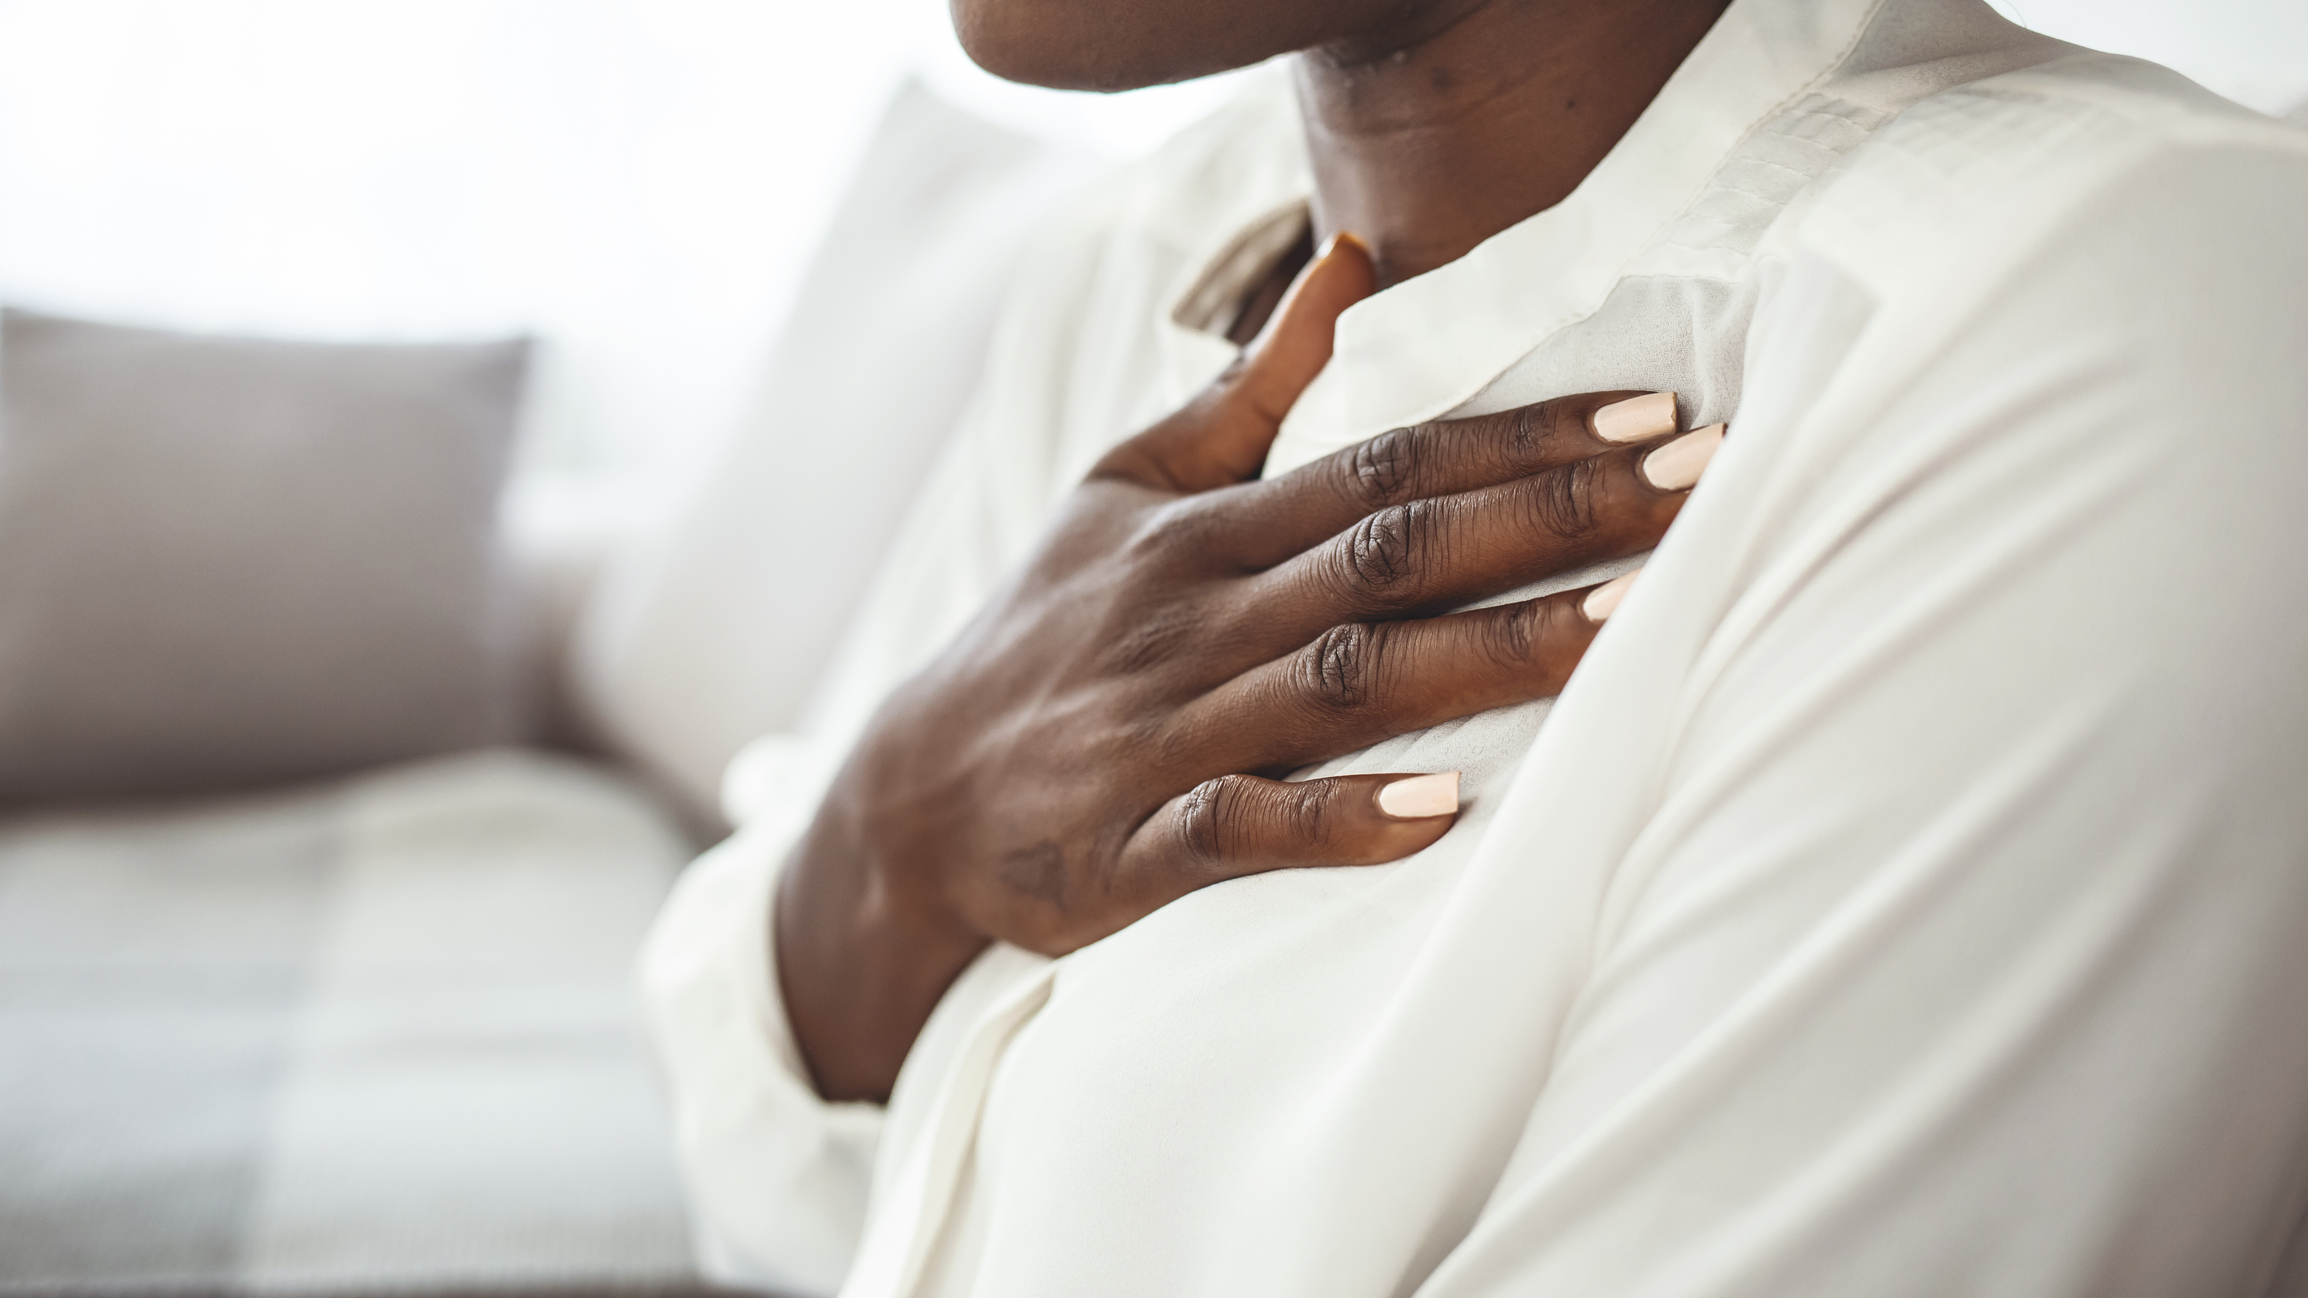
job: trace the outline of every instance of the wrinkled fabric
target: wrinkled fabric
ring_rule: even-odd
[[[881,1295],[1537,1295],[1705,1298],[2252,1296],[2299,1291],[2308,1259],[2285,1255],[2308,1198],[2308,799],[2308,514],[2291,501],[2307,470],[2308,138],[2225,104],[2164,70],[2035,38],[1970,0],[1737,0],[1627,137],[1570,199],[1343,316],[1334,360],[1289,417],[1268,461],[1276,474],[1401,424],[1591,390],[1675,389],[1688,424],[1729,418],[1733,434],[1562,696],[1402,736],[1311,772],[1463,770],[1466,811],[1438,845],[1391,866],[1283,871],[1213,885],[1056,962],[997,945],[950,991],[910,1056],[887,1112],[817,1102],[784,1026],[765,936],[771,882],[830,767],[876,701],[978,607],[1104,448],[1173,407],[1227,363],[1223,315],[1303,222],[1308,168],[1288,85],[1277,79],[1106,189],[1050,238],[1007,313],[972,420],[919,504],[807,736],[765,739],[731,773],[754,819],[695,868],[662,917],[644,966],[696,1194],[724,1278]],[[1595,582],[1632,561],[1535,583],[1515,596]]]

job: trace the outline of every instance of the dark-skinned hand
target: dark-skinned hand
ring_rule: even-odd
[[[1112,934],[1172,900],[1221,880],[1281,868],[1393,862],[1435,843],[1454,821],[1456,774],[1367,774],[1291,782],[1284,773],[1457,717],[1559,693],[1628,580],[1465,612],[1446,610],[1657,544],[1722,436],[1720,427],[1677,436],[1674,396],[1623,392],[1572,396],[1497,414],[1399,429],[1269,481],[1255,479],[1284,415],[1329,359],[1337,315],[1373,290],[1372,265],[1358,243],[1337,239],[1306,267],[1244,357],[1180,411],[1115,448],[1071,495],[1035,553],[949,646],[877,712],[788,864],[774,914],[779,977],[795,1034],[821,1093],[832,1099],[884,1099],[914,1038],[952,979],[992,940],[1056,956]]]

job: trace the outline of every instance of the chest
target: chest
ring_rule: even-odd
[[[1544,724],[1551,705],[1544,700],[1406,734],[1307,773],[1460,770],[1467,811],[1448,837],[1415,859],[1380,867],[1286,871],[1232,881],[1200,891],[1060,963],[1049,1000],[1008,1045],[989,1087],[959,1221],[982,1286],[1110,1291],[1116,1273],[1134,1276],[1133,1293],[1222,1292],[1228,1255],[1268,1254],[1305,1185],[1327,1169],[1402,1167],[1387,1149],[1437,1123],[1455,1130],[1433,1146],[1460,1151],[1434,1167],[1436,1208],[1424,1228],[1446,1237],[1478,1204],[1457,1188],[1486,1184],[1491,1170],[1471,1165],[1511,1146],[1515,1132],[1492,1115],[1426,1111],[1445,1092],[1403,1094],[1397,1130],[1341,1125],[1325,1107],[1326,1087],[1361,1070],[1393,1016],[1409,1012],[1396,993],[1424,957],[1469,860],[1492,839],[1496,807]],[[1563,393],[1620,388],[1677,390],[1688,423],[1734,414],[1751,294],[1737,282],[1664,280],[1625,287],[1593,320],[1560,335],[1495,381],[1465,412],[1509,407]],[[1045,1274],[1070,1263],[1034,1242],[1052,1228],[1093,1232],[1105,1239],[1098,1276]],[[1640,557],[1534,581],[1505,600],[1591,583],[1639,565]],[[1513,1024],[1482,1024],[1483,1005],[1462,1006],[1473,1031],[1513,1031]],[[1512,845],[1545,870],[1544,843]]]

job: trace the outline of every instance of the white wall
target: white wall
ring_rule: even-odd
[[[2041,31],[2088,47],[2144,57],[2166,64],[2218,92],[2262,112],[2278,115],[2308,103],[2308,0],[1990,0],[2006,16]]]

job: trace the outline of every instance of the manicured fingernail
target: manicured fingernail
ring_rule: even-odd
[[[1637,569],[1594,588],[1581,603],[1582,614],[1590,621],[1599,624],[1607,620],[1624,599],[1642,570]]]
[[[1675,431],[1678,422],[1676,393],[1660,392],[1620,401],[1598,409],[1592,417],[1593,431],[1600,440],[1617,443],[1639,442]]]
[[[1316,255],[1316,260],[1320,260],[1329,256],[1342,245],[1350,246],[1362,252],[1366,258],[1372,256],[1369,246],[1359,237],[1348,231],[1341,230],[1333,233],[1326,239]]]
[[[1722,442],[1726,425],[1718,423],[1689,433],[1653,451],[1643,459],[1642,472],[1647,481],[1660,490],[1677,491],[1691,487],[1698,480]]]
[[[1377,794],[1378,805],[1385,814],[1398,819],[1422,819],[1456,813],[1459,806],[1458,789],[1460,773],[1455,771],[1414,777],[1395,781],[1383,786]]]

